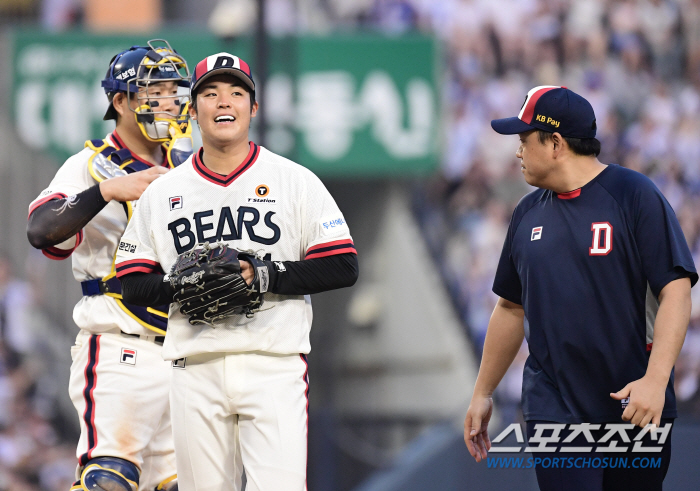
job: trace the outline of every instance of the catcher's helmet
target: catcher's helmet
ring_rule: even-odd
[[[135,93],[140,105],[134,110],[136,120],[144,136],[151,141],[169,141],[168,127],[174,116],[187,119],[187,112],[181,110],[179,116],[157,110],[159,98],[172,97],[168,95],[162,96],[149,95],[149,87],[153,84],[166,81],[175,82],[181,87],[188,88],[190,76],[186,61],[164,40],[150,40],[147,46],[134,46],[115,55],[110,62],[105,78],[101,84],[110,100],[110,104],[104,116],[103,120],[116,119],[117,113],[111,101],[114,94],[121,92],[126,93],[128,97]],[[181,107],[188,102],[187,89],[177,95]]]

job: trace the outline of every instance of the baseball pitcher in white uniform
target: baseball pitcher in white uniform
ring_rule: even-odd
[[[175,460],[169,406],[170,363],[162,359],[161,350],[167,327],[167,301],[140,307],[124,301],[114,265],[119,240],[132,216],[135,203],[150,183],[192,155],[191,129],[188,125],[189,73],[185,60],[163,40],[152,40],[145,46],[133,46],[112,58],[102,84],[110,103],[104,120],[116,119],[116,129],[104,139],[87,141],[84,149],[67,160],[46,189],[30,204],[27,231],[29,242],[51,259],[61,260],[71,257],[74,277],[81,285],[84,295],[74,308],[73,318],[80,330],[72,350],[69,391],[80,420],[80,437],[77,447],[78,466],[72,490],[109,491],[177,490]]]
[[[144,193],[120,244],[116,266],[126,300],[146,305],[165,298],[178,300],[178,286],[201,280],[203,270],[177,280],[164,281],[159,271],[170,272],[177,262],[196,248],[222,245],[256,255],[255,268],[250,261],[240,260],[240,272],[251,289],[265,296],[259,308],[211,321],[202,322],[181,312],[185,303],[170,303],[168,335],[163,346],[163,357],[172,361],[171,410],[180,488],[201,491],[240,491],[244,469],[247,491],[301,491],[306,489],[308,402],[308,376],[306,356],[310,352],[309,333],[312,321],[310,294],[353,285],[359,275],[356,252],[346,221],[329,192],[311,171],[248,140],[251,118],[256,115],[255,86],[248,63],[229,53],[217,53],[198,63],[192,77],[190,118],[199,124],[204,146],[183,164],[156,181]],[[215,313],[225,302],[216,301],[208,310]]]

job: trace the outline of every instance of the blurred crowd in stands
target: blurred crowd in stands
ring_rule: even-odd
[[[77,422],[67,396],[67,368],[70,364],[69,348],[76,330],[67,330],[51,321],[42,305],[41,275],[33,276],[32,272],[41,273],[34,267],[27,267],[28,280],[19,280],[13,273],[13,266],[7,258],[0,253],[0,491],[66,491],[74,481],[75,464],[75,444],[77,437]],[[36,261],[37,257],[30,253],[31,260]]]

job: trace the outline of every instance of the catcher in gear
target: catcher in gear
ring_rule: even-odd
[[[185,61],[165,40],[152,40],[145,46],[133,46],[115,55],[111,60],[102,84],[109,102],[104,120],[116,119],[116,129],[104,138],[87,141],[84,149],[68,159],[58,171],[51,183],[30,205],[27,230],[29,242],[51,259],[60,260],[71,257],[74,276],[81,285],[83,296],[74,309],[74,320],[80,329],[71,353],[69,393],[80,419],[81,432],[76,454],[78,459],[74,490],[145,491],[177,489],[174,449],[170,419],[168,392],[171,364],[162,359],[161,350],[167,327],[167,308],[171,300],[139,306],[124,300],[114,265],[120,239],[133,213],[135,202],[152,182],[190,157],[193,150],[188,112],[189,72]]]
[[[261,258],[257,257],[253,251],[238,251],[225,244],[216,244],[212,246],[206,243],[180,255],[169,276],[170,283],[174,290],[173,300],[180,306],[180,313],[188,317],[190,324],[202,323],[214,326],[214,322],[233,315],[243,315],[250,317],[261,308],[265,292],[268,288],[269,280],[268,270]],[[251,263],[253,275],[249,285],[242,273],[242,260]]]

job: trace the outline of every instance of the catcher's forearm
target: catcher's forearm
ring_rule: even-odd
[[[28,219],[27,236],[31,245],[38,249],[44,249],[62,243],[75,235],[95,216],[107,205],[99,189],[99,185],[95,185],[76,195],[61,199],[48,201],[32,211]]]
[[[278,266],[278,261],[265,261],[270,272],[270,284],[268,291],[272,293],[287,295],[301,295],[312,294],[335,289],[352,286],[357,280],[359,273],[358,263],[356,254],[348,253],[299,261],[283,261],[284,270]]]
[[[153,273],[131,273],[120,278],[122,289],[123,300],[128,303],[139,306],[145,306],[164,305],[172,303],[175,291],[168,281],[164,281],[164,275]]]

